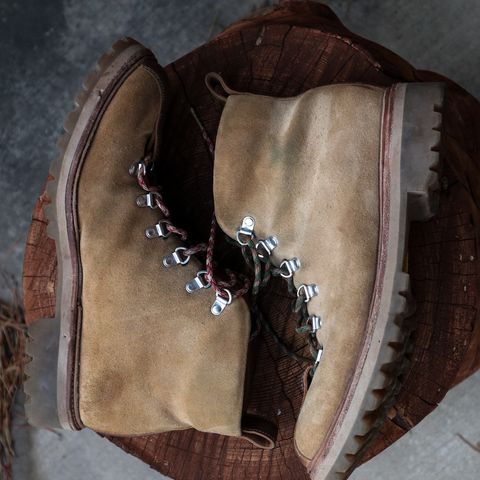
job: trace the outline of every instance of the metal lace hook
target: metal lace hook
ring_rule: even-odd
[[[177,247],[174,252],[167,255],[163,258],[163,265],[168,268],[178,265],[186,265],[189,261],[191,257],[188,255],[185,256],[181,253],[187,250],[185,247]]]
[[[282,277],[287,279],[292,277],[296,271],[298,271],[301,267],[301,263],[299,259],[295,257],[291,259],[285,259],[281,262],[280,267],[281,274],[280,272],[280,274]]]
[[[253,217],[247,216],[243,218],[241,226],[237,230],[236,235],[236,239],[239,244],[243,246],[248,245],[249,241],[253,238],[254,234],[255,221]],[[243,240],[242,237],[247,237],[248,239],[247,241]]]
[[[322,318],[316,315],[310,315],[308,318],[306,323],[310,326],[310,333],[313,334],[317,332],[322,326]]]
[[[303,297],[305,303],[308,303],[311,299],[319,294],[319,290],[317,285],[315,284],[303,284],[298,287],[297,292],[297,297],[299,298]]]
[[[170,221],[163,219],[158,221],[155,225],[147,227],[145,231],[146,237],[150,239],[153,238],[167,238],[171,233],[167,226],[172,225]]]
[[[316,357],[314,362],[313,369],[313,374],[314,374],[317,368],[320,363],[321,359],[323,355],[324,349],[323,345],[319,345],[319,349],[318,349]]]
[[[186,284],[186,289],[187,293],[193,293],[201,289],[207,289],[211,287],[211,283],[207,279],[207,270],[202,270],[197,273],[195,278],[190,281]]]
[[[155,209],[159,208],[157,202],[156,203],[156,198],[159,194],[156,192],[148,192],[148,193],[138,196],[136,200],[136,205],[141,208],[148,207],[152,209]]]
[[[211,311],[212,314],[218,316],[224,311],[226,307],[232,303],[233,298],[231,293],[228,289],[224,289],[216,292],[216,298],[214,303],[212,304]],[[221,297],[221,292],[226,292],[227,298]]]
[[[313,335],[314,334],[319,330],[321,329],[322,325],[322,318],[316,315],[311,315],[305,320],[304,324],[296,328],[297,333],[302,334],[308,333]]]
[[[141,161],[134,162],[134,163],[130,165],[129,170],[128,170],[130,175],[135,177],[136,176],[140,173],[145,176],[147,168],[145,161],[141,160]]]
[[[277,237],[272,235],[265,239],[257,241],[256,248],[258,256],[261,260],[264,260],[272,254],[273,250],[277,247],[279,243]]]

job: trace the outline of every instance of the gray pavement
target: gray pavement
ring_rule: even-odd
[[[212,34],[255,9],[265,5],[264,1],[192,0],[42,0],[0,1],[0,57],[2,68],[0,79],[0,181],[1,203],[0,268],[20,278],[24,244],[33,205],[47,174],[49,164],[56,154],[55,145],[65,115],[71,108],[73,96],[98,55],[117,39],[125,35],[132,36],[153,49],[161,63],[168,63],[206,41]],[[480,1],[476,0],[332,0],[328,2],[350,29],[392,49],[418,67],[437,71],[450,77],[480,98],[480,57],[479,53]],[[356,480],[388,479],[392,480],[427,479],[446,480],[455,478],[468,480],[480,478],[480,418],[478,414],[478,399],[480,395],[480,373],[452,391],[435,412],[401,440],[357,471],[352,478]],[[20,405],[15,433],[18,455],[15,467],[15,480],[157,479],[162,477],[140,462],[89,431],[75,433],[42,431],[22,426]]]

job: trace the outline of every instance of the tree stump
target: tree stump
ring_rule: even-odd
[[[413,224],[410,235],[408,264],[417,311],[410,319],[408,366],[398,378],[399,386],[394,403],[390,405],[386,422],[371,435],[365,448],[363,462],[379,453],[430,413],[453,386],[480,367],[480,328],[479,313],[480,263],[477,250],[480,228],[480,105],[473,97],[452,82],[433,73],[417,70],[393,53],[348,31],[327,7],[311,2],[283,2],[280,6],[261,15],[236,23],[211,41],[167,67],[172,103],[168,115],[161,162],[165,198],[178,224],[185,225],[200,241],[208,238],[209,221],[213,208],[212,185],[212,160],[191,111],[192,107],[211,138],[215,137],[222,109],[204,87],[204,75],[211,71],[219,72],[237,90],[282,97],[296,95],[319,85],[343,82],[361,82],[385,86],[400,81],[445,81],[448,85],[447,105],[443,113],[444,143],[440,214],[426,223]],[[308,475],[295,454],[292,437],[302,398],[301,368],[279,352],[267,333],[263,332],[252,401],[256,408],[277,418],[279,426],[278,446],[272,451],[262,451],[241,440],[191,430],[139,437],[109,439],[124,450],[138,457],[155,469],[178,480],[226,479],[309,479]],[[44,191],[37,201],[25,253],[24,278],[25,314],[29,324],[42,317],[53,317],[55,307],[56,256],[54,242],[47,237],[43,208],[49,201]],[[274,282],[268,289],[269,300],[262,299],[263,305],[277,331],[297,349],[303,346],[289,320],[289,296],[280,282]]]

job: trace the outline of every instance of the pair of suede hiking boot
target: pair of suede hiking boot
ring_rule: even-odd
[[[392,361],[402,334],[396,320],[410,311],[409,277],[405,265],[409,222],[431,218],[435,211],[438,155],[443,87],[438,84],[398,84],[388,88],[357,84],[341,84],[318,87],[293,98],[276,98],[232,91],[216,73],[207,75],[206,86],[224,105],[214,150],[214,217],[208,242],[192,245],[185,230],[174,225],[168,208],[152,173],[159,162],[163,123],[168,122],[166,77],[150,51],[131,39],[119,41],[103,59],[78,100],[79,107],[67,122],[60,160],[52,167],[48,191],[52,200],[48,213],[50,235],[55,239],[58,262],[56,318],[35,322],[30,331],[27,414],[32,425],[75,429],[87,427],[104,434],[133,436],[192,428],[202,431],[246,438],[260,448],[274,448],[276,426],[246,410],[247,362],[254,362],[250,353],[252,303],[244,301],[248,290],[256,293],[266,272],[283,276],[297,296],[298,331],[311,345],[312,361],[305,373],[311,377],[295,430],[295,449],[314,479],[336,478],[348,473],[361,436],[365,434],[364,417],[388,391],[389,379],[382,367]],[[256,273],[253,279],[230,273],[217,276],[213,247],[218,227],[241,249]]]

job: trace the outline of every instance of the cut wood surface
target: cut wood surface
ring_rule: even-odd
[[[447,104],[444,111],[440,212],[427,223],[414,224],[410,232],[408,267],[417,310],[405,325],[410,330],[408,357],[398,381],[398,394],[389,408],[387,421],[371,435],[364,449],[363,462],[377,454],[414,426],[436,407],[449,389],[480,367],[479,279],[478,241],[480,229],[480,105],[473,97],[452,82],[433,73],[416,70],[395,54],[348,31],[327,7],[311,2],[283,2],[280,7],[235,24],[210,42],[168,66],[171,102],[162,150],[160,179],[166,200],[174,215],[176,224],[187,227],[197,239],[208,239],[209,221],[213,209],[212,186],[212,160],[191,110],[195,112],[211,138],[215,137],[222,109],[204,86],[205,73],[219,71],[233,89],[274,96],[292,96],[319,85],[342,82],[361,82],[385,86],[400,81],[445,81],[448,85]],[[178,480],[229,479],[308,479],[308,474],[295,455],[292,438],[302,398],[302,368],[280,352],[267,333],[262,332],[262,342],[259,350],[251,404],[255,410],[279,421],[279,436],[275,450],[262,451],[241,440],[192,430],[132,438],[110,438],[116,445],[140,458],[154,469]],[[24,271],[24,298],[27,323],[55,314],[56,255],[54,242],[47,237],[44,207],[49,200],[43,192],[36,204],[26,248]],[[297,351],[302,349],[304,340],[294,333],[294,322],[289,314],[290,298],[282,282],[275,280],[261,298],[261,303],[276,329]],[[225,245],[219,249],[221,261],[231,261],[233,246]]]

